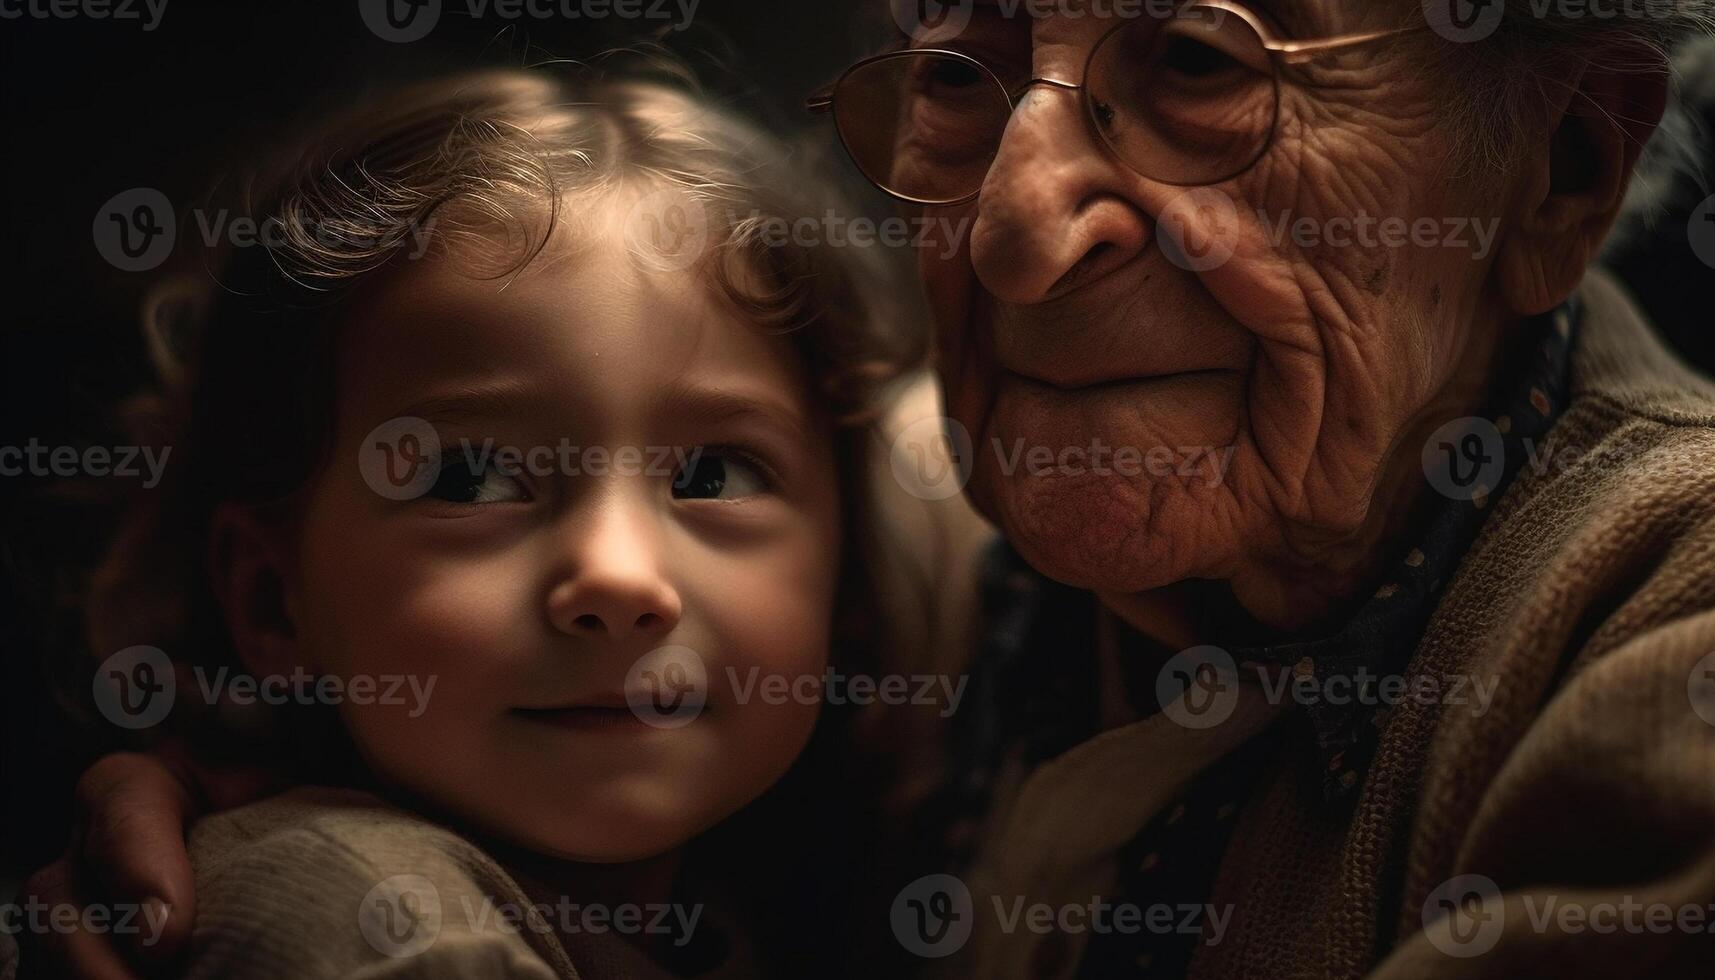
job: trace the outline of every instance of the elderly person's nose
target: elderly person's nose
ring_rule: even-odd
[[[971,240],[971,262],[984,288],[1002,302],[1025,304],[1044,301],[1127,262],[1148,245],[1154,222],[1123,190],[1138,179],[1104,151],[1090,133],[1076,91],[1040,83],[1026,92],[1014,113],[980,192]]]

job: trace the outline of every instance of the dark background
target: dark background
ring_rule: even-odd
[[[439,22],[426,39],[404,45],[384,41],[363,25],[356,0],[305,3],[169,0],[157,29],[146,33],[138,20],[0,19],[0,188],[4,188],[0,373],[0,445],[22,445],[32,436],[49,445],[127,444],[115,425],[114,405],[142,381],[136,307],[148,275],[118,272],[92,246],[91,222],[104,201],[130,187],[156,187],[176,203],[194,200],[227,160],[336,102],[409,76],[481,65],[531,65],[552,57],[585,58],[651,33],[652,22],[471,18],[463,0],[445,0]],[[65,842],[71,780],[89,757],[108,747],[69,724],[45,681],[78,654],[78,626],[70,598],[109,530],[100,505],[76,489],[15,477],[0,479],[0,743],[0,901],[9,897],[23,872],[46,861]],[[667,48],[697,66],[711,89],[759,117],[806,157],[830,161],[840,156],[828,121],[801,112],[799,99],[886,36],[887,18],[876,0],[701,0],[692,28],[663,38]],[[1706,365],[1715,365],[1715,272],[1692,255],[1684,232],[1690,211],[1707,193],[1696,180],[1681,178],[1658,206],[1639,210],[1653,221],[1610,257],[1682,349]],[[864,207],[880,215],[887,206],[874,195],[854,191]],[[1710,96],[1699,112],[1715,107],[1715,71],[1708,72]],[[859,187],[842,161],[832,165]]]

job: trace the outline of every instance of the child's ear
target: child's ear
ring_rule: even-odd
[[[1664,60],[1657,70],[1623,70],[1585,65],[1567,92],[1547,141],[1527,158],[1526,175],[1515,227],[1497,254],[1501,286],[1510,308],[1519,315],[1535,315],[1553,309],[1576,289],[1615,221],[1642,150],[1664,114],[1669,94],[1669,74]]]
[[[223,504],[217,509],[211,525],[211,573],[216,595],[235,649],[246,669],[256,676],[289,674],[296,666],[304,666],[296,625],[297,600],[281,530],[259,519],[252,510],[235,504]]]

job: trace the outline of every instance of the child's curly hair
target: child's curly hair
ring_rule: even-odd
[[[859,572],[875,550],[850,535],[866,525],[867,426],[893,382],[926,365],[926,332],[889,308],[896,294],[871,253],[766,242],[766,228],[826,210],[777,143],[698,97],[683,75],[656,63],[648,75],[534,69],[490,71],[417,85],[319,128],[276,163],[246,175],[229,209],[266,229],[260,245],[216,249],[154,291],[145,311],[145,333],[163,385],[136,413],[174,453],[174,466],[127,523],[91,582],[86,606],[88,641],[96,656],[139,643],[161,646],[185,664],[230,662],[230,650],[208,582],[209,521],[218,504],[233,502],[288,515],[293,497],[326,462],[333,425],[333,355],[347,296],[418,247],[418,236],[432,228],[431,247],[477,256],[472,274],[504,280],[539,254],[556,224],[577,223],[580,198],[617,189],[675,189],[705,212],[708,246],[692,269],[746,320],[795,338],[837,428],[849,533],[841,610],[863,610],[869,587]],[[835,655],[873,645],[874,616],[852,611],[842,622]]]

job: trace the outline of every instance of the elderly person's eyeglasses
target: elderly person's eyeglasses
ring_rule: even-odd
[[[1183,186],[1215,184],[1246,172],[1268,151],[1279,122],[1281,69],[1328,53],[1419,30],[1413,27],[1304,41],[1279,40],[1251,11],[1225,0],[1185,4],[1172,17],[1132,17],[1104,34],[1088,54],[1081,83],[1036,76],[1009,86],[987,65],[965,53],[947,48],[903,49],[868,58],[849,67],[833,85],[805,100],[811,112],[832,112],[842,142],[862,173],[882,190],[906,202],[928,205],[960,204],[975,198],[995,157],[1012,111],[1028,89],[1040,84],[1079,92],[1090,124],[1102,143],[1121,161],[1149,180]]]

